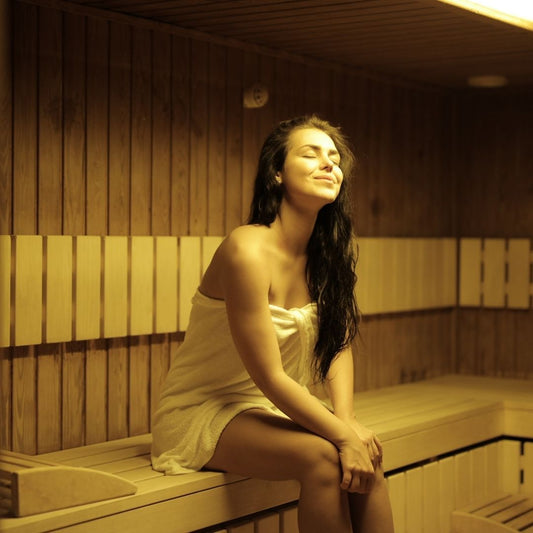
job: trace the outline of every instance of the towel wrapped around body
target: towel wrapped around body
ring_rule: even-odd
[[[170,474],[177,474],[200,470],[211,458],[223,429],[239,413],[252,408],[260,408],[284,416],[264,395],[255,384],[247,372],[237,351],[231,335],[224,301],[210,298],[197,291],[193,298],[189,326],[183,343],[174,355],[163,388],[152,426],[152,464],[155,469]],[[272,320],[279,344],[283,365],[287,374],[304,387],[311,382],[311,360],[317,336],[316,304],[311,303],[303,307],[287,309],[270,304]]]

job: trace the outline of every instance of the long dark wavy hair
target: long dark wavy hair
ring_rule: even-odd
[[[354,291],[357,278],[355,272],[356,257],[353,245],[352,223],[350,213],[349,183],[355,166],[355,158],[341,129],[314,115],[304,116],[281,122],[266,139],[261,150],[248,223],[270,226],[278,214],[283,196],[283,187],[276,179],[276,173],[283,169],[290,135],[296,129],[317,129],[326,133],[333,141],[340,155],[340,167],[344,176],[338,196],[334,202],[326,205],[319,211],[313,232],[307,246],[307,257],[306,272],[308,288],[312,301],[317,302],[318,328],[318,338],[314,352],[314,369],[319,382],[325,380],[332,361],[340,351],[351,344],[357,334],[360,318]]]

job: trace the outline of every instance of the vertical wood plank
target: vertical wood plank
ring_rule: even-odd
[[[274,513],[269,515],[261,517],[255,520],[255,526],[254,533],[280,533],[280,517],[278,513]]]
[[[62,402],[62,358],[63,352],[61,344],[51,344],[39,347],[37,362],[37,453],[44,453],[62,449],[62,422],[61,418],[62,412],[61,408]]]
[[[0,112],[4,125],[0,130],[0,234],[12,234],[12,219],[13,215],[11,201],[12,196],[13,160],[13,64],[13,2],[9,0],[0,0],[0,7]]]
[[[387,477],[388,487],[393,517],[395,533],[410,533],[406,528],[406,507],[407,503],[406,498],[406,481],[404,473],[399,473]]]
[[[130,185],[131,189],[130,224],[130,231],[132,235],[149,235],[151,231],[151,209],[152,205],[151,194],[151,139],[152,135],[151,128],[151,85],[150,81],[151,65],[151,33],[144,29],[132,28],[132,52],[131,97],[131,166]]]
[[[129,400],[129,360],[128,339],[122,338],[113,338],[107,340],[107,346],[108,356],[107,361],[108,365],[107,372],[107,439],[111,440],[121,438],[127,437],[129,433],[129,412],[128,408]]]
[[[201,270],[202,276],[206,271],[217,249],[221,243],[223,239],[222,237],[212,236],[207,236],[202,238],[202,257]]]
[[[149,413],[151,417],[158,405],[163,383],[167,375],[170,361],[170,348],[169,335],[163,335],[157,334],[152,336],[152,341],[150,345],[151,350],[150,365]]]
[[[177,237],[162,237],[156,237],[156,256],[155,260],[156,264],[155,295],[155,332],[159,333],[176,331],[178,324],[178,242]]]
[[[290,508],[282,510],[280,513],[280,533],[299,533],[298,524],[298,512],[296,506]]]
[[[409,495],[406,507],[406,531],[410,532],[423,531],[423,513],[426,495],[423,490],[423,481],[422,468],[419,467],[408,470],[405,474],[406,478],[406,493]]]
[[[12,370],[13,366],[12,359],[13,348],[0,348],[0,421],[3,421],[0,425],[0,447],[3,449],[12,450],[12,434],[13,424],[12,415],[13,411],[12,404]]]
[[[37,418],[36,365],[35,346],[21,346],[13,349],[12,378],[12,441],[13,451],[31,454],[37,453]]]
[[[455,306],[457,303],[457,256],[458,240],[451,238],[446,238],[442,240],[443,252],[443,261],[444,267],[442,271],[442,301],[445,306]]]
[[[226,149],[225,145],[226,121],[226,87],[225,83],[226,65],[226,49],[218,45],[210,44],[208,52],[209,76],[209,85],[208,98],[209,102],[208,133],[207,175],[208,183],[207,189],[208,199],[207,211],[208,215],[207,228],[207,235],[223,235],[225,230],[224,210],[225,202],[225,173],[224,175]]]
[[[207,199],[208,114],[208,43],[197,41],[191,41],[191,86],[190,103],[191,107],[190,154],[190,234],[195,235],[205,235],[207,231],[208,208]]]
[[[449,533],[441,529],[439,518],[440,484],[440,478],[439,474],[440,466],[438,461],[435,461],[423,466],[423,506],[422,527],[420,531],[436,533]]]
[[[483,256],[484,275],[483,284],[483,303],[484,307],[505,307],[505,239],[484,239]]]
[[[42,236],[16,236],[15,241],[16,254],[15,267],[15,345],[38,344],[42,341],[42,282],[43,260],[43,249]]]
[[[14,2],[13,6],[14,14],[14,57],[13,61],[14,73],[14,80],[13,91],[14,96],[13,161],[13,234],[33,234],[37,232],[37,90],[37,65],[38,7],[19,2]]]
[[[240,187],[242,191],[241,220],[246,219],[248,215],[253,192],[253,186],[261,144],[264,140],[260,138],[260,127],[259,114],[260,110],[256,109],[243,109],[242,120],[243,118],[242,129],[242,181]],[[243,57],[243,91],[259,81],[259,64],[257,55],[249,51],[245,51]]]
[[[72,236],[47,236],[46,241],[46,294],[45,303],[46,311],[45,324],[46,332],[45,341],[50,343],[70,341],[72,337],[73,324],[72,303],[73,272],[72,247]]]
[[[472,483],[473,499],[480,499],[486,497],[493,489],[493,487],[489,486],[487,480],[487,473],[490,468],[494,468],[493,464],[490,467],[487,463],[487,454],[486,445],[478,448],[473,449],[471,453]]]
[[[233,525],[228,527],[227,530],[228,533],[255,533],[255,529],[254,522],[250,520],[246,522],[238,524]]]
[[[129,400],[126,407],[128,411],[128,435],[136,435],[146,433],[150,431],[150,406],[149,402],[150,390],[150,379],[149,375],[150,369],[150,345],[149,340],[146,336],[129,338],[129,367],[127,371],[129,376],[129,389],[128,387]]]
[[[515,493],[519,492],[520,488],[520,478],[519,474],[520,468],[520,445],[519,441],[503,440],[499,442],[501,458],[502,486],[504,492]]]
[[[68,448],[82,446],[85,441],[85,422],[84,418],[85,406],[85,392],[86,386],[84,361],[85,363],[84,343],[80,342],[74,342],[69,345],[68,351],[63,349],[62,378],[62,448]]]
[[[124,25],[111,23],[109,38],[109,154],[108,185],[108,232],[112,235],[129,235],[130,170],[131,100],[131,35],[130,28]]]
[[[63,114],[63,169],[64,173],[63,188],[63,232],[69,234],[85,234],[86,185],[85,164],[86,160],[85,147],[86,104],[85,100],[86,88],[86,78],[85,17],[64,13],[64,65],[63,80],[64,100],[65,104]]]
[[[11,237],[8,235],[0,235],[0,348],[10,346],[11,311]]]
[[[152,157],[151,167],[152,183],[151,229],[153,235],[169,235],[171,230],[171,205],[172,201],[171,184],[171,156],[173,152],[171,133],[171,36],[160,32],[154,32],[152,36]]]
[[[100,442],[107,440],[108,374],[107,368],[108,364],[108,358],[106,346],[107,341],[103,339],[88,341],[87,346],[85,383],[85,426],[86,444],[90,444]]]
[[[527,494],[533,494],[533,442],[525,442],[523,445],[524,453],[522,457],[523,482],[520,488],[520,492]]]
[[[455,469],[455,508],[460,508],[469,504],[472,500],[473,495],[472,478],[472,457],[470,451],[454,455]]]
[[[444,533],[448,533],[451,528],[451,514],[455,508],[455,475],[454,460],[452,456],[439,461],[439,484],[440,488],[439,493],[439,511],[438,520],[441,526],[441,531]]]
[[[179,331],[185,331],[188,325],[191,306],[191,300],[199,284],[201,276],[201,241],[200,237],[181,237],[179,243]]]
[[[39,15],[39,130],[38,141],[39,145],[38,156],[39,179],[38,188],[39,202],[38,229],[41,234],[61,235],[62,231],[62,223],[63,167],[62,163],[63,151],[63,110],[62,99],[63,95],[62,76],[62,13],[57,10],[41,8]]]
[[[530,305],[530,243],[529,239],[508,239],[508,272],[507,295],[507,307],[514,309],[527,309]]]
[[[189,221],[190,217],[190,144],[191,115],[190,104],[190,40],[176,36],[172,36],[172,55],[171,59],[172,67],[172,98],[171,103],[172,107],[171,126],[172,151],[171,156],[171,235],[188,235],[190,231]]]
[[[109,22],[94,18],[87,18],[87,40],[90,44],[87,48],[86,142],[87,182],[86,210],[87,224],[86,230],[88,235],[103,235],[107,234],[108,214],[108,183],[109,105]]]
[[[462,238],[460,242],[459,291],[459,304],[462,306],[479,306],[481,302],[481,240],[472,238]]]
[[[75,314],[75,340],[95,339],[100,337],[101,315],[101,248],[101,238],[96,236],[76,236],[76,274],[75,285],[76,289]]]
[[[127,237],[107,236],[104,239],[104,337],[119,337],[127,335],[128,297],[128,242]]]
[[[225,216],[225,225],[223,234],[228,234],[235,228],[244,222],[241,211],[242,199],[242,151],[243,147],[242,134],[242,116],[243,112],[242,97],[243,59],[241,50],[230,48],[227,52],[226,75],[226,119],[225,146],[226,150],[225,157],[225,204],[224,208]]]
[[[494,493],[503,492],[501,465],[502,461],[499,444],[497,441],[486,446],[485,447],[486,469],[486,481],[488,493]]]
[[[146,236],[139,236],[135,237],[131,237],[131,298],[129,315],[130,319],[129,335],[139,335],[152,333],[153,322],[154,278],[154,238]]]

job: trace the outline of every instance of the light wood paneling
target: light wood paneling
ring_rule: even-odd
[[[504,307],[505,303],[505,274],[506,244],[504,239],[485,239],[483,243],[483,263],[484,267],[483,274],[483,305],[486,307]]]
[[[507,297],[507,307],[515,309],[527,309],[530,305],[530,269],[529,265],[530,251],[530,243],[529,239],[510,239],[508,243],[508,264]]]
[[[14,331],[15,345],[38,344],[42,341],[42,312],[43,308],[42,295],[42,275],[43,265],[42,236],[16,236],[15,245],[16,249],[15,270],[15,304]]]
[[[127,335],[128,331],[127,325],[128,311],[128,240],[126,237],[106,236],[104,240],[104,337],[119,337]]]
[[[154,331],[157,333],[172,332],[177,330],[178,326],[178,298],[176,298],[178,291],[178,243],[176,237],[156,237],[156,252],[155,289],[156,293],[155,326]]]
[[[76,300],[75,339],[80,340],[91,339],[100,337],[101,311],[101,286],[102,282],[101,275],[102,268],[101,259],[102,242],[100,238],[95,236],[87,236],[82,238],[76,237]]]
[[[481,302],[481,270],[482,244],[480,239],[462,239],[460,243],[460,261],[459,302],[461,306],[478,306]]]
[[[11,300],[11,240],[9,236],[3,235],[0,238],[0,347],[10,346]]]
[[[179,330],[185,331],[189,322],[190,304],[192,298],[199,284],[201,276],[201,239],[197,237],[184,237],[180,239],[179,252],[180,256],[179,281],[179,292],[180,296],[179,303]]]
[[[129,335],[139,335],[152,333],[153,329],[154,301],[154,239],[150,237],[131,237],[131,257],[130,310],[130,318]]]
[[[46,311],[45,322],[46,326],[45,341],[49,343],[72,340],[73,321],[72,296],[73,277],[72,236],[48,236],[45,241],[46,245],[46,295],[44,299]]]

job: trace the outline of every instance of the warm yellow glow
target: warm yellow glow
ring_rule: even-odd
[[[489,17],[533,31],[533,0],[440,0],[440,1],[460,7],[488,17]]]

